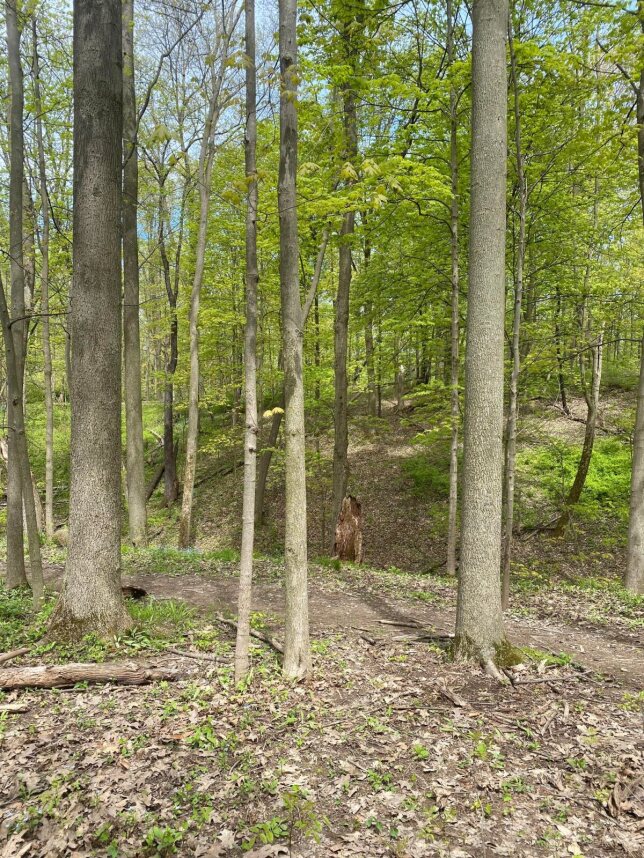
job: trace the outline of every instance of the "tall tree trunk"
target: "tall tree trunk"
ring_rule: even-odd
[[[527,183],[525,174],[521,135],[519,92],[517,66],[512,33],[512,24],[510,20],[509,25],[509,38],[511,69],[511,80],[515,129],[515,152],[518,204],[519,231],[516,252],[516,262],[514,292],[513,327],[511,346],[512,367],[511,371],[506,435],[504,505],[504,531],[502,565],[502,605],[505,610],[509,603],[510,579],[514,518],[515,475],[518,409],[518,385],[521,366],[520,337],[526,240]]]
[[[255,522],[259,527],[263,522],[264,501],[267,478],[273,454],[278,438],[283,416],[284,402],[284,391],[278,407],[273,414],[268,440],[261,453],[258,467],[255,500]],[[304,329],[310,313],[311,308],[317,299],[317,291],[322,273],[322,269],[330,232],[328,228],[324,231],[318,252],[311,281],[304,306],[302,310],[302,329]],[[283,356],[280,352],[279,365],[283,366]]]
[[[164,499],[168,507],[174,504],[178,496],[178,484],[176,458],[177,454],[174,439],[174,378],[178,361],[178,330],[177,303],[180,278],[180,261],[182,245],[186,195],[184,190],[181,207],[177,248],[175,258],[174,281],[171,276],[170,265],[165,242],[165,196],[163,179],[160,186],[159,197],[159,214],[158,239],[170,316],[170,326],[168,342],[168,355],[165,368],[164,393],[163,399],[164,407],[164,433],[163,438],[164,460]]]
[[[451,288],[451,365],[450,378],[451,434],[450,451],[448,529],[446,570],[448,575],[454,575],[456,571],[457,518],[458,494],[458,455],[460,412],[459,373],[459,258],[458,235],[459,208],[458,187],[458,142],[457,138],[458,126],[458,97],[454,84],[450,84],[450,166],[451,188],[450,226]],[[454,13],[451,0],[447,0],[447,59],[451,70],[454,60]]]
[[[54,531],[53,502],[53,461],[54,427],[53,379],[49,315],[49,246],[50,224],[50,204],[48,191],[42,122],[42,103],[40,85],[40,70],[38,50],[37,20],[35,15],[32,19],[33,54],[34,105],[38,156],[39,186],[42,219],[41,248],[42,261],[41,266],[41,318],[44,371],[44,391],[46,424],[45,429],[45,530],[48,537],[53,537]]]
[[[147,531],[141,380],[141,364],[139,318],[139,270],[137,220],[138,204],[138,157],[136,104],[134,70],[134,0],[123,0],[123,102],[124,164],[123,169],[122,236],[124,291],[123,326],[124,366],[125,373],[124,392],[126,419],[126,468],[129,527],[129,540],[134,546],[141,547],[147,543]]]
[[[643,339],[640,358],[640,374],[633,445],[633,455],[627,562],[624,580],[625,586],[634,593],[644,593],[644,341]],[[640,197],[644,222],[644,65],[641,70],[637,95],[638,151],[638,170]],[[644,0],[640,0],[638,6],[641,29],[644,33]]]
[[[348,211],[344,215],[340,232],[338,282],[335,304],[334,335],[334,439],[332,501],[332,524],[337,520],[347,491],[348,473],[348,387],[347,364],[350,291],[352,276],[352,250],[351,243],[355,225],[355,211]],[[344,159],[353,164],[358,152],[358,137],[356,99],[350,82],[343,88]],[[349,15],[342,25],[342,35],[348,60],[356,61],[353,55],[352,36],[356,22],[354,15]],[[330,549],[333,553],[334,532]]]
[[[256,60],[255,37],[255,0],[245,0],[246,94],[245,171],[248,189],[246,219],[246,317],[245,340],[245,433],[242,526],[237,631],[235,655],[235,678],[237,683],[247,675],[249,664],[250,620],[252,586],[258,426],[257,401],[257,357],[256,353],[258,269],[257,256],[257,221],[258,191],[256,161],[257,124],[256,117]]]
[[[588,409],[583,447],[574,481],[565,500],[563,511],[554,528],[554,534],[561,536],[570,520],[572,508],[579,500],[584,487],[590,464],[594,445],[598,412],[602,369],[603,333],[599,333],[596,344],[592,349],[592,365],[591,390],[587,402]]]
[[[9,141],[10,163],[9,196],[9,240],[11,295],[11,316],[15,320],[11,327],[19,388],[18,395],[22,403],[22,387],[24,371],[25,337],[25,281],[23,261],[23,215],[24,147],[23,115],[24,103],[23,74],[20,57],[20,30],[17,7],[19,0],[7,0],[5,7],[10,98],[9,115]],[[9,431],[8,437],[7,486],[7,558],[6,587],[11,588],[27,585],[24,556],[22,484],[20,469],[19,441],[16,432]],[[13,398],[8,397],[7,410],[7,419],[10,426],[16,425]]]
[[[499,571],[500,565],[502,512],[504,333],[505,297],[506,153],[506,125],[507,91],[506,66],[507,0],[473,0],[471,201],[466,361],[461,558],[457,604],[455,656],[462,659],[477,658],[492,672],[504,640]]]
[[[286,676],[297,678],[305,676],[310,668],[307,568],[307,518],[303,368],[303,323],[299,292],[298,258],[299,250],[296,188],[298,123],[297,114],[297,0],[279,0],[279,50],[281,83],[280,94],[280,153],[278,191],[280,234],[280,276],[283,334],[285,413],[285,561],[286,609],[285,648],[283,669]]]
[[[561,342],[562,336],[560,322],[562,315],[562,299],[561,292],[558,285],[555,290],[556,294],[555,321],[555,337],[556,353],[558,369],[558,381],[559,393],[563,412],[569,417],[570,411],[567,400],[564,371],[564,360],[562,356]]]
[[[200,207],[194,275],[191,292],[189,323],[190,347],[190,369],[188,407],[188,421],[181,515],[179,525],[178,546],[184,549],[193,544],[192,514],[199,427],[199,386],[200,382],[199,349],[199,319],[201,290],[204,272],[208,218],[210,203],[212,167],[214,156],[214,135],[219,115],[221,90],[228,65],[229,46],[234,30],[234,22],[222,6],[223,16],[219,47],[221,52],[219,69],[213,81],[199,154],[198,179]],[[234,3],[228,12],[235,13]]]
[[[121,184],[122,162],[122,49],[121,0],[74,0],[74,142],[73,277],[71,303],[72,335],[71,479],[68,553],[62,592],[52,622],[53,635],[77,640],[86,634],[113,635],[131,624],[122,597],[120,572],[121,492]]]
[[[40,549],[40,541],[34,493],[31,482],[32,477],[30,468],[22,399],[20,395],[20,383],[18,374],[15,347],[3,284],[0,280],[0,322],[2,326],[5,351],[7,378],[7,398],[12,404],[12,413],[13,423],[9,423],[9,437],[14,436],[16,442],[15,447],[17,451],[21,483],[23,488],[25,515],[28,538],[31,581],[34,608],[38,609],[42,602],[44,591],[42,563]]]

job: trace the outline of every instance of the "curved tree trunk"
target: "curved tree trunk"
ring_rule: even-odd
[[[257,222],[258,190],[256,170],[256,141],[257,137],[256,100],[255,0],[245,0],[246,93],[245,173],[248,186],[246,221],[246,317],[245,340],[245,426],[244,475],[241,548],[237,630],[235,656],[235,679],[237,683],[247,675],[249,664],[250,620],[252,586],[257,456],[258,419],[257,410],[257,357],[256,353],[258,268],[257,257]]]
[[[472,124],[471,200],[466,363],[461,556],[454,651],[457,658],[479,660],[492,670],[504,641],[499,572],[500,564],[502,509],[504,337],[505,291],[506,162],[506,120],[507,90],[506,67],[507,0],[473,0]]]
[[[23,262],[23,223],[24,143],[23,120],[24,101],[23,72],[20,57],[20,31],[17,7],[19,0],[7,0],[5,7],[10,98],[9,111],[9,143],[10,165],[9,190],[9,238],[11,297],[11,317],[16,320],[11,327],[14,341],[14,350],[19,389],[18,394],[22,402],[22,383],[24,370],[25,320],[25,278]],[[7,561],[6,584],[7,588],[27,585],[24,558],[22,483],[20,469],[20,456],[16,432],[8,433],[7,489]],[[13,399],[8,396],[7,411],[7,421],[10,426],[15,425],[16,417],[13,412]]]
[[[74,0],[74,156],[73,277],[71,307],[72,330],[71,381],[71,475],[68,555],[61,596],[52,621],[52,635],[69,639],[81,639],[85,634],[114,635],[131,624],[122,597],[120,572],[121,494],[121,231],[122,106],[121,0]]]
[[[299,293],[299,249],[296,189],[298,120],[297,115],[297,0],[279,0],[279,48],[281,87],[280,92],[280,154],[278,192],[280,232],[280,276],[283,334],[285,413],[285,559],[286,615],[284,672],[287,677],[300,678],[306,676],[310,667],[307,571],[307,518],[303,365],[303,321]]]
[[[602,369],[603,335],[601,332],[596,344],[592,349],[592,368],[591,385],[583,447],[575,478],[564,503],[564,509],[553,530],[555,536],[561,536],[570,520],[572,507],[579,501],[586,479],[591,461],[595,437],[598,412]]]
[[[134,0],[123,0],[123,118],[124,148],[122,222],[123,271],[124,287],[123,329],[124,361],[124,392],[126,419],[126,467],[129,528],[129,540],[134,546],[141,547],[147,543],[147,526],[145,492],[140,340],[139,319],[139,268],[137,222],[138,200],[138,155],[136,106],[134,72]]]

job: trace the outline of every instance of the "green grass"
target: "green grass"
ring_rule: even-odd
[[[128,608],[134,621],[132,629],[117,638],[103,640],[94,635],[87,635],[79,645],[69,646],[46,640],[48,621],[55,604],[55,597],[49,594],[43,607],[37,614],[32,611],[31,595],[28,590],[7,590],[0,585],[0,652],[30,645],[34,654],[43,655],[54,661],[80,660],[91,661],[102,661],[114,657],[127,657],[143,650],[161,650],[168,644],[183,641],[187,633],[197,629],[197,613],[183,602],[172,600],[157,601],[149,598],[141,601],[128,601]],[[210,645],[215,641],[211,629],[202,639]]]

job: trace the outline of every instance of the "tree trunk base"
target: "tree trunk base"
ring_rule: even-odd
[[[65,602],[62,595],[52,615],[46,637],[50,640],[61,641],[71,643],[79,643],[87,634],[92,634],[102,638],[111,638],[129,630],[133,624],[133,620],[124,606],[118,604],[99,613],[93,613],[81,616],[77,616]]]

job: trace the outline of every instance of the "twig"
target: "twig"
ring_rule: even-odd
[[[15,650],[0,654],[0,665],[7,662],[22,655],[29,653],[31,647],[23,647]]]
[[[279,653],[283,655],[284,651],[283,645],[273,638],[257,630],[250,628],[250,634],[251,636],[269,645]],[[220,622],[229,626],[237,630],[238,624],[234,621],[226,618],[220,615],[216,615],[216,619]]]
[[[29,711],[29,707],[25,704],[19,703],[8,703],[6,704],[0,704],[0,712],[15,713],[20,714]]]
[[[380,619],[377,621],[379,624],[395,626],[401,628],[407,628],[420,629],[424,627],[419,623],[411,623]]]

